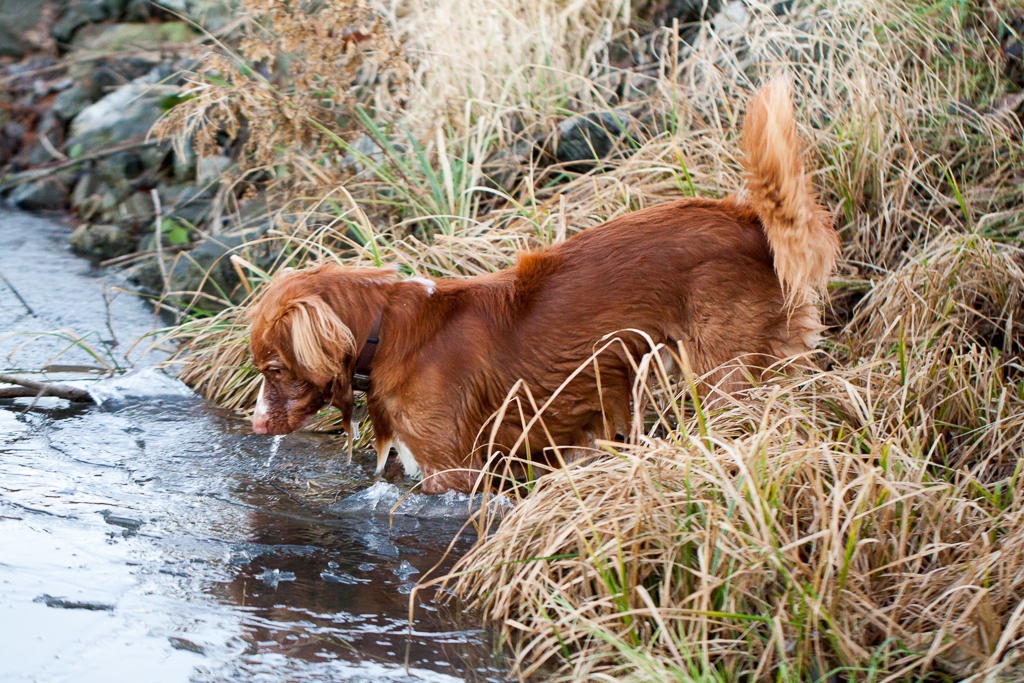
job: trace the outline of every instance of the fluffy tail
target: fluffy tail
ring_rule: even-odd
[[[749,101],[743,129],[742,143],[744,154],[745,178],[752,206],[760,219],[769,244],[774,254],[774,266],[788,304],[792,306],[813,299],[825,286],[839,252],[839,238],[832,226],[832,217],[818,202],[802,160],[789,84],[783,78],[776,78],[757,92]]]

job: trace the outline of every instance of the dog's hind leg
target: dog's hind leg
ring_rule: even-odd
[[[389,453],[393,444],[393,438],[389,437],[377,437],[375,440],[375,445],[377,453],[377,462],[375,474],[380,475],[386,464]]]

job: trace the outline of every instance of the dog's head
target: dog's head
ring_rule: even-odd
[[[264,377],[252,422],[254,431],[261,434],[286,434],[298,429],[328,403],[338,407],[346,420],[350,419],[352,407],[351,379],[358,353],[357,334],[362,344],[368,332],[371,317],[383,302],[379,287],[369,287],[369,283],[383,284],[392,273],[325,265],[312,269],[288,272],[274,278],[264,294],[247,312],[251,321],[250,348],[254,364]]]

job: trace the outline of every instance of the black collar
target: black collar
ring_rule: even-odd
[[[377,313],[367,339],[363,346],[357,359],[351,385],[354,390],[366,392],[370,386],[370,370],[379,340],[378,338],[382,314],[382,310]]]

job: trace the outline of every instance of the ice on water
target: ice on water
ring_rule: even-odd
[[[194,393],[181,381],[152,368],[146,368],[107,379],[99,380],[90,384],[86,389],[98,405],[121,402],[130,399],[175,398],[195,397]]]
[[[378,515],[393,515],[429,519],[443,519],[464,520],[472,513],[478,511],[483,501],[483,494],[477,494],[470,499],[469,495],[453,491],[440,495],[429,495],[414,493],[405,494],[395,485],[385,482],[376,482],[372,486],[330,506],[329,511],[336,514],[373,516]],[[506,496],[489,496],[488,503],[500,514],[507,512],[513,505]]]

